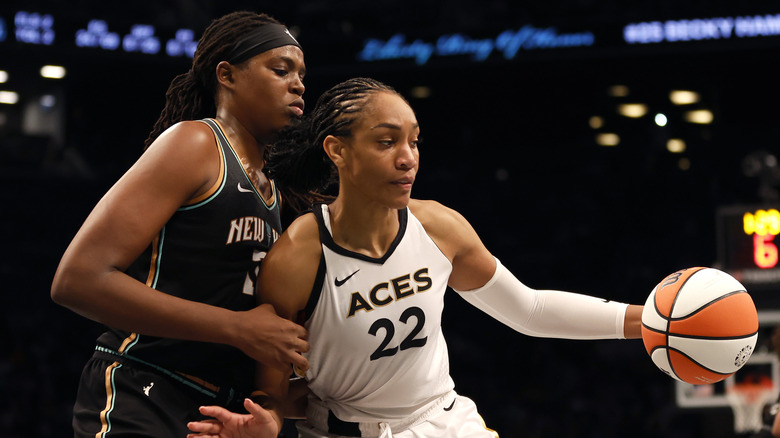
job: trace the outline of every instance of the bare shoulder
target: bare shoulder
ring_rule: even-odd
[[[482,286],[490,279],[495,271],[495,262],[493,257],[485,246],[474,229],[464,216],[452,209],[433,201],[414,201],[409,204],[410,211],[419,219],[426,231],[448,259],[452,262],[453,270],[447,284],[457,290],[471,290]]]
[[[181,177],[187,178],[193,176],[186,173],[196,173],[205,168],[213,172],[219,170],[212,164],[219,161],[219,154],[215,137],[209,126],[202,122],[194,121],[184,121],[171,126],[160,135],[143,154],[139,160],[142,164],[159,162],[170,173],[182,173]]]
[[[214,138],[206,124],[198,122],[183,122],[171,127],[152,144],[102,198],[87,219],[74,242],[92,262],[99,260],[103,266],[126,268],[144,250],[180,207],[213,185],[219,174],[219,158]]]
[[[321,250],[317,223],[313,214],[309,213],[296,219],[280,237],[271,249],[263,262],[258,283],[258,296],[261,302],[272,304],[280,315],[292,319],[305,307],[315,280],[321,257]]]
[[[305,247],[319,246],[319,228],[317,222],[313,213],[306,213],[295,219],[285,232],[291,244],[302,248]]]
[[[266,264],[270,268],[282,272],[287,271],[300,272],[310,270],[313,263],[315,267],[319,262],[320,243],[317,223],[312,213],[307,213],[296,219],[285,231],[275,243],[263,263],[265,269]]]
[[[409,210],[421,223],[428,234],[451,261],[466,246],[476,239],[476,235],[468,221],[457,211],[438,202],[429,200],[418,200],[412,199],[409,204]]]
[[[185,150],[196,153],[200,150],[213,150],[216,145],[214,133],[206,123],[198,121],[183,121],[175,124],[167,129],[150,145],[149,150],[172,149],[178,152]]]
[[[459,229],[465,226],[471,228],[467,221],[460,213],[453,209],[445,206],[437,201],[411,199],[409,205],[409,209],[414,216],[418,219],[429,234],[433,234],[448,233]]]
[[[191,199],[199,196],[208,191],[216,182],[220,174],[220,154],[214,133],[209,126],[202,122],[194,121],[183,121],[172,126],[162,133],[149,147],[142,155],[135,166],[145,169],[144,175],[150,175],[154,178],[164,179],[163,183],[174,190],[180,190],[185,199]]]

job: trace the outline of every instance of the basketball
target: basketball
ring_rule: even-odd
[[[647,352],[656,366],[675,379],[697,385],[714,383],[725,379],[736,372],[748,361],[756,344],[758,333],[758,315],[753,301],[743,285],[729,274],[713,268],[703,267],[694,267],[677,271],[664,278],[649,294],[642,313],[642,338]]]

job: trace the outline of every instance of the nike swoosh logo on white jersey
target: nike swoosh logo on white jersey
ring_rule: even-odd
[[[241,186],[240,181],[237,185],[237,188],[239,192],[245,192],[249,193],[254,192],[250,189],[246,189]]]
[[[342,280],[341,280],[337,278],[335,279],[335,283],[336,287],[340,287],[341,286],[345,283],[361,269],[358,269],[346,277]]]

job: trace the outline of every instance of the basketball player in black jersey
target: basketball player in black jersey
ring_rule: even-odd
[[[118,436],[171,437],[187,435],[187,422],[199,418],[198,406],[211,403],[229,407],[252,389],[255,360],[281,370],[309,366],[301,353],[309,349],[304,328],[276,315],[271,306],[255,306],[254,289],[260,262],[281,232],[279,188],[264,172],[266,146],[275,134],[302,115],[305,66],[302,48],[286,28],[268,15],[239,11],[214,20],[201,37],[190,71],[174,78],[166,95],[166,106],[148,138],[143,155],[97,204],[67,249],[55,275],[50,293],[54,301],[109,328],[98,340],[95,353],[83,370],[75,405],[73,425],[76,437],[107,437]]]

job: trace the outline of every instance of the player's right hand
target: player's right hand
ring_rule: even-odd
[[[214,418],[208,420],[189,422],[187,426],[193,433],[186,435],[190,438],[276,438],[279,432],[279,425],[270,412],[264,409],[250,400],[245,398],[244,406],[251,414],[240,414],[231,412],[219,406],[204,406],[199,409],[201,414]]]
[[[290,371],[291,365],[305,372],[309,367],[308,360],[301,354],[309,351],[308,334],[305,328],[277,315],[272,305],[264,304],[240,314],[247,324],[242,324],[244,328],[240,335],[242,339],[239,346],[247,355],[267,366],[272,367],[284,372]]]

